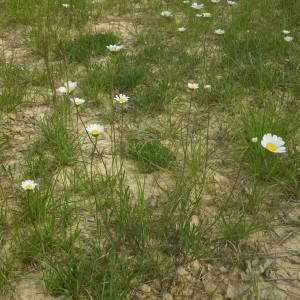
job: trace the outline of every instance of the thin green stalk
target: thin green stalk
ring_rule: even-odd
[[[103,164],[105,170],[106,176],[109,176],[109,173],[105,162],[103,158],[104,154],[104,150],[101,152],[100,153],[97,147],[94,147],[95,150],[99,156]],[[85,125],[85,124],[79,112],[78,116],[80,121],[84,128],[86,128]],[[87,132],[87,135],[91,143],[94,145],[94,141],[93,140]]]
[[[184,183],[185,174],[187,165],[188,155],[189,142],[190,143],[192,148],[192,137],[190,137],[190,128],[191,116],[192,102],[193,98],[193,94],[191,94],[189,101],[189,106],[186,118],[187,119],[186,126],[186,137],[182,136],[181,135],[183,146],[183,156],[184,154],[183,160],[183,164],[182,169],[180,182]]]
[[[121,104],[121,119],[120,136],[120,154],[121,160],[123,159],[124,155],[124,135],[123,137],[124,133],[124,111],[123,104]]]
[[[92,187],[92,188],[94,187],[93,176],[93,167],[94,155],[96,151],[97,147],[97,144],[98,138],[96,135],[95,140],[94,144],[93,142],[93,147],[91,155],[90,170],[90,179]]]
[[[79,130],[79,113],[78,104],[77,106],[74,102],[76,110],[76,130],[77,136],[78,138]]]

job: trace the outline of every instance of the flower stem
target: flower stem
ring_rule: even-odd
[[[93,147],[94,145],[91,155],[90,171],[90,179],[92,188],[94,187],[93,180],[93,165],[94,155],[96,151],[97,147],[97,145],[98,137],[95,138],[95,143],[93,143]]]
[[[77,136],[78,138],[79,128],[79,112],[78,107],[75,103],[76,113],[76,130]]]
[[[123,138],[124,130],[124,111],[123,104],[121,104],[121,119],[120,136],[120,155],[121,159],[123,158],[124,150],[124,142]]]

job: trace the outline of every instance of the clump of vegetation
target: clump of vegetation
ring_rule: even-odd
[[[174,161],[175,157],[173,153],[165,146],[158,140],[139,141],[133,140],[128,143],[129,155],[137,161],[140,168],[143,172],[150,172],[158,168],[169,168]]]
[[[28,71],[24,65],[18,64],[11,61],[1,60],[0,63],[0,76],[3,81],[4,87],[0,91],[0,111],[7,112],[12,111],[19,105],[20,105],[25,95],[26,91],[28,85],[30,80],[25,75]]]
[[[144,91],[138,92],[135,94],[134,103],[135,106],[139,112],[151,112],[149,113],[157,112],[161,112],[165,109],[168,102],[167,95],[167,91],[169,86],[167,82],[165,81],[160,81],[157,85],[156,87],[152,87]]]
[[[76,160],[76,145],[77,147],[76,137],[73,133],[69,131],[67,127],[67,123],[61,117],[61,113],[54,113],[51,117],[44,121],[42,125],[42,131],[47,141],[51,146],[54,156],[55,154],[56,163],[59,165],[66,165],[70,164]]]
[[[105,92],[107,93],[112,90],[129,91],[133,89],[141,83],[143,79],[145,79],[147,72],[147,68],[145,62],[140,61],[138,57],[129,55],[124,55],[117,53],[112,58],[110,62],[106,63],[100,63],[92,64],[88,67],[87,74],[84,80],[83,87],[83,91],[86,96],[90,98],[96,98],[100,92]]]
[[[107,50],[106,46],[112,44],[116,44],[118,41],[118,37],[111,33],[98,33],[96,34],[88,34],[82,35],[72,40],[65,41],[60,43],[56,51],[60,58],[66,58],[70,62],[75,61],[81,63],[87,63],[91,57],[99,55],[103,55]]]
[[[14,89],[10,90],[7,89],[3,90],[2,89],[2,93],[0,95],[0,106],[2,111],[8,112],[13,110],[21,103],[24,96],[24,91],[23,89],[17,90],[19,89]]]

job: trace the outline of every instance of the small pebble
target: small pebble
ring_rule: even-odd
[[[164,294],[162,299],[165,300],[173,300],[174,299],[172,295],[170,293],[166,293]]]
[[[144,292],[145,293],[150,293],[151,291],[151,287],[149,285],[145,284],[143,284],[140,288],[140,290]]]

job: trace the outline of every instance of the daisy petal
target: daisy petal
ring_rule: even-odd
[[[285,153],[286,151],[286,147],[280,147],[275,151],[273,152],[277,153]]]

